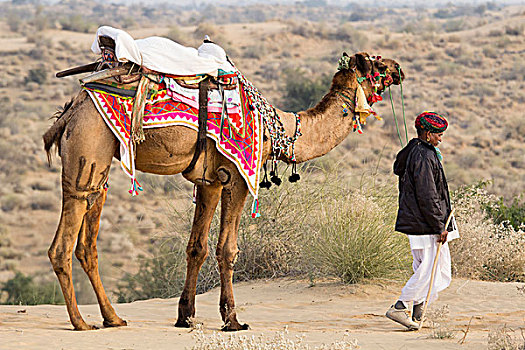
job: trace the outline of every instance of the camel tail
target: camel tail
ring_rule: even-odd
[[[53,145],[57,146],[60,155],[60,140],[67,124],[69,118],[65,118],[63,117],[73,104],[74,98],[61,107],[55,112],[53,116],[56,120],[51,127],[47,130],[43,136],[44,148],[47,154],[48,163],[50,166],[52,162],[51,153],[51,149]]]

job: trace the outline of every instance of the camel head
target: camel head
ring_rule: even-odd
[[[405,77],[404,73],[397,62],[393,59],[383,58],[380,56],[371,56],[365,52],[359,52],[350,57],[345,51],[339,62],[339,71],[334,77],[332,88],[340,88],[344,89],[351,88],[355,88],[356,84],[361,84],[370,105],[378,101],[377,95],[381,95],[384,90],[391,85],[399,85]]]

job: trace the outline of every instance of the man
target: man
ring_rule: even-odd
[[[447,120],[435,112],[424,112],[417,116],[415,123],[418,137],[411,140],[406,147],[399,152],[394,163],[394,172],[399,178],[399,207],[395,230],[408,235],[413,258],[413,267],[414,273],[402,290],[399,300],[387,311],[386,316],[394,321],[406,326],[410,330],[417,330],[421,319],[423,306],[429,288],[432,267],[439,243],[443,243],[436,271],[435,280],[429,302],[436,300],[438,292],[448,287],[451,281],[451,266],[450,253],[447,241],[458,237],[457,229],[450,233],[444,227],[451,210],[450,199],[447,182],[441,161],[443,156],[437,147],[441,142],[443,135],[448,126]],[[413,303],[413,311],[410,317],[409,303]]]

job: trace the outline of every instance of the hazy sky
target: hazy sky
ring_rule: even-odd
[[[431,7],[436,6],[442,6],[452,2],[454,5],[469,4],[483,4],[490,1],[484,0],[461,0],[457,1],[445,0],[370,0],[366,1],[346,0],[327,0],[327,3],[331,5],[345,5],[351,3],[355,3],[367,7],[374,6],[389,7],[412,6],[427,6]],[[176,0],[175,3],[182,5],[193,5],[198,6],[210,4],[219,5],[239,5],[239,0]],[[298,2],[302,2],[302,0],[243,0],[241,5],[246,5],[258,3],[262,3],[267,4],[271,3],[292,4]],[[166,2],[174,5],[173,1],[165,0],[111,0],[108,2],[127,3],[133,3],[152,4]],[[525,0],[496,0],[491,2],[498,4],[525,4]],[[100,0],[100,1],[107,2],[107,1]]]
[[[444,0],[373,0],[366,1],[346,0],[327,0],[327,3],[333,5],[345,5],[349,3],[356,3],[363,6],[388,6],[397,7],[405,5],[420,5],[435,6],[444,5],[448,3],[452,3],[456,5],[465,4],[482,4],[488,2],[487,0],[462,0],[458,1]],[[177,0],[177,3],[188,5],[194,4],[197,5],[204,4],[227,5],[232,5],[239,4],[239,0]],[[241,4],[266,3],[275,3],[292,4],[302,1],[292,0],[244,0]],[[498,4],[508,4],[512,3],[517,4],[525,4],[524,0],[499,0],[495,1],[492,1]],[[131,1],[146,3],[153,3],[162,2],[162,0],[133,0]],[[118,0],[121,1],[129,2],[129,0]]]

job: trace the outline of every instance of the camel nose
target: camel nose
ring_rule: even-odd
[[[401,81],[405,79],[405,75],[403,71],[400,67],[400,65],[396,63],[394,67],[395,67],[396,71],[392,75],[394,82],[394,84],[398,85],[402,82]]]

